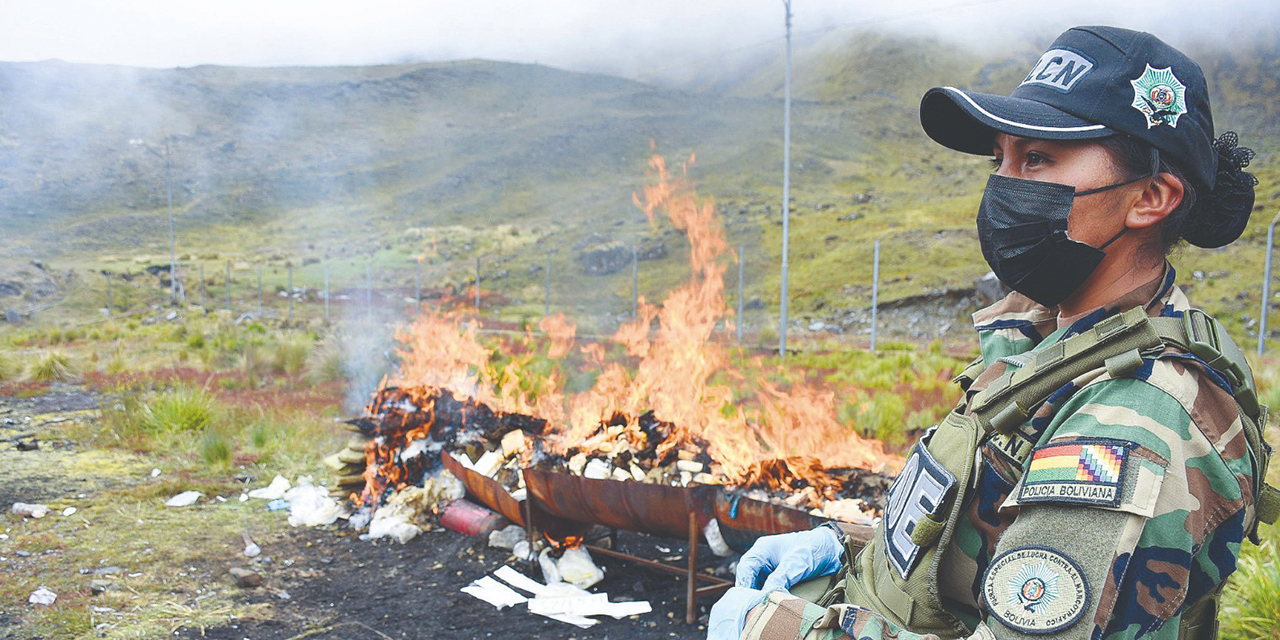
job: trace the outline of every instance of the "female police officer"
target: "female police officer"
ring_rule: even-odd
[[[1190,307],[1165,256],[1179,240],[1213,249],[1238,238],[1251,213],[1255,179],[1241,170],[1253,155],[1229,134],[1215,140],[1205,79],[1195,62],[1151,35],[1106,26],[1071,29],[1058,38],[1009,97],[942,87],[927,92],[921,104],[921,122],[928,136],[950,149],[995,157],[976,221],[982,253],[996,274],[1015,293],[974,315],[982,356],[957,379],[965,393],[958,407],[914,446],[871,542],[855,556],[836,526],[763,538],[739,561],[736,585],[711,610],[711,638],[764,638],[1152,638],[1213,637],[1217,594],[1235,565],[1240,545],[1276,500],[1261,483],[1269,451],[1259,436],[1266,411],[1259,409],[1244,358],[1211,318]]]

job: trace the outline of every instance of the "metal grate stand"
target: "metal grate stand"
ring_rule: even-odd
[[[610,533],[595,540],[608,539],[614,549],[591,543],[590,539],[583,545],[592,553],[636,564],[650,569],[684,576],[686,581],[686,623],[693,624],[697,621],[697,599],[702,596],[712,595],[732,587],[734,582],[714,576],[697,572],[697,562],[699,529],[697,525],[697,514],[690,511],[686,552],[686,565],[683,567],[656,561],[617,551],[617,529],[611,529]],[[534,524],[532,494],[522,502],[527,538],[531,548],[540,535]],[[529,563],[529,571],[533,570],[537,560],[530,558]],[[697,586],[700,581],[708,584]]]

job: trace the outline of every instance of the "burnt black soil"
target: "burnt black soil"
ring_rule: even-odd
[[[707,613],[714,596],[699,603],[699,621],[693,625],[685,624],[685,582],[681,577],[606,558],[596,557],[607,577],[591,591],[608,593],[611,601],[648,600],[654,609],[651,613],[620,620],[599,616],[600,624],[586,630],[528,613],[524,605],[501,610],[459,591],[465,585],[510,561],[507,551],[489,547],[480,539],[442,530],[428,532],[404,545],[387,541],[367,542],[336,529],[297,530],[262,551],[271,560],[256,567],[265,579],[262,587],[240,592],[242,602],[270,604],[265,616],[232,620],[222,627],[181,629],[174,637],[240,640],[420,638],[463,639],[495,637],[605,639],[676,638],[705,638]],[[619,540],[620,550],[647,558],[683,565],[683,543],[623,532]],[[699,547],[700,567],[724,571],[723,560],[714,558],[706,547]],[[540,571],[512,562],[514,567],[541,581]]]

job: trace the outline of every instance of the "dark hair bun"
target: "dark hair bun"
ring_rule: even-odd
[[[1236,240],[1242,233],[1252,212],[1258,180],[1253,174],[1243,171],[1255,155],[1253,150],[1245,147],[1239,147],[1237,133],[1228,131],[1217,138],[1212,145],[1218,159],[1214,187],[1207,197],[1202,197],[1183,230],[1183,236],[1189,243],[1202,248],[1216,248],[1224,246]]]

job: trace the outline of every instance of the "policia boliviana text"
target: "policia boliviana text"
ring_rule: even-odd
[[[860,550],[845,545],[837,526],[762,538],[744,555],[737,568],[737,584],[711,609],[710,639],[947,638],[1214,638],[1218,595],[1235,567],[1242,541],[1276,518],[1280,494],[1263,483],[1270,450],[1263,440],[1266,418],[1243,355],[1215,320],[1190,305],[1165,257],[1180,239],[1203,248],[1223,247],[1240,236],[1252,209],[1256,179],[1242,170],[1253,156],[1229,133],[1215,139],[1205,78],[1196,62],[1149,34],[1108,27],[1081,27],[1062,33],[1009,97],[942,87],[927,91],[919,109],[924,132],[946,148],[995,158],[976,219],[982,253],[995,273],[1014,293],[973,315],[982,355],[956,379],[963,393],[957,407],[915,445],[892,489],[872,542]]]

